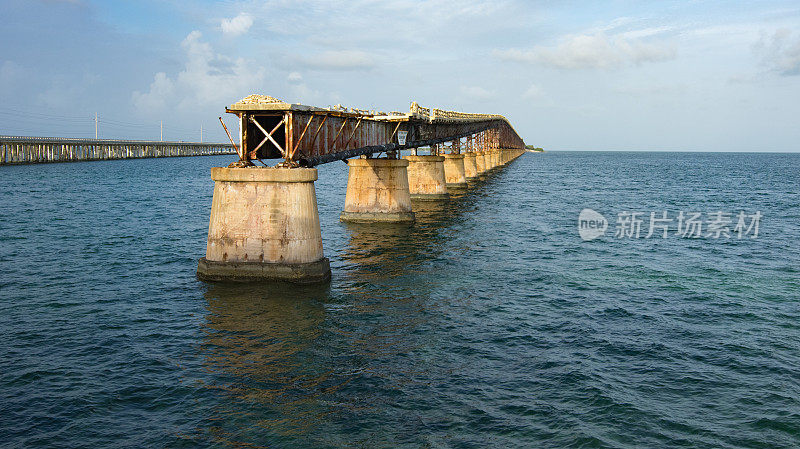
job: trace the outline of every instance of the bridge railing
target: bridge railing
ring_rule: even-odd
[[[497,120],[499,119],[506,120],[504,116],[497,114],[463,113],[465,112],[452,111],[435,108],[427,108],[420,106],[415,102],[412,102],[410,109],[410,114],[419,118],[427,119],[431,122],[438,121],[476,121]]]

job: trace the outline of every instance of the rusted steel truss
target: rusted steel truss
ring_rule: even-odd
[[[242,144],[240,155],[243,161],[282,158],[289,164],[309,167],[362,155],[385,153],[395,155],[398,150],[437,145],[440,152],[446,148],[440,144],[447,143],[451,152],[459,153],[462,148],[460,139],[466,138],[465,148],[471,151],[480,151],[495,148],[524,148],[524,143],[505,118],[494,115],[465,119],[443,115],[448,111],[431,110],[430,116],[417,113],[389,115],[378,115],[318,108],[280,103],[263,108],[232,105],[227,111],[240,117]],[[404,145],[399,144],[399,134],[406,134]]]

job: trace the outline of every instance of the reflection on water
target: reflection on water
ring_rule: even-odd
[[[219,382],[209,387],[223,390],[231,401],[220,404],[210,429],[211,433],[221,441],[235,444],[238,440],[253,441],[253,435],[241,435],[236,423],[245,420],[274,435],[285,436],[308,432],[324,418],[328,409],[319,398],[341,387],[341,380],[333,377],[329,359],[314,357],[314,352],[309,350],[322,335],[325,316],[324,301],[327,297],[329,288],[312,286],[215,284],[207,291],[208,312],[202,349],[207,369],[218,375]]]
[[[369,427],[382,428],[389,421],[396,421],[395,427],[418,435],[425,421],[445,420],[439,411],[429,411],[426,420],[419,415],[424,403],[402,404],[404,392],[432,388],[424,379],[447,376],[430,357],[437,345],[436,330],[446,304],[432,300],[437,283],[407,284],[409,272],[428,274],[427,264],[447,250],[444,244],[474,207],[475,196],[460,193],[447,202],[413,202],[417,220],[414,226],[343,224],[350,238],[337,257],[345,264],[336,271],[332,286],[249,285],[215,284],[206,292],[207,313],[202,351],[206,368],[217,381],[209,387],[222,397],[206,430],[215,443],[236,447],[246,443],[257,446],[259,442],[293,445],[394,445],[398,436],[370,433]],[[355,436],[341,430],[354,425]]]
[[[383,435],[363,434],[349,437],[341,432],[341,428],[361,422],[384,423],[385,419],[398,419],[403,415],[384,417],[396,399],[430,369],[425,357],[419,359],[418,352],[426,353],[431,340],[421,341],[419,336],[428,333],[431,318],[436,316],[428,297],[419,290],[409,295],[390,294],[382,289],[366,287],[352,290],[342,295],[331,295],[328,288],[220,284],[211,287],[206,295],[208,307],[202,351],[205,366],[216,381],[207,387],[217,393],[221,399],[212,412],[205,432],[215,443],[230,447],[250,446],[264,447],[277,444],[308,446],[329,445],[343,447],[360,438],[363,445],[390,444]]]
[[[475,208],[476,195],[458,191],[452,194],[450,201],[422,201],[412,200],[416,221],[413,226],[381,223],[370,224],[342,223],[349,233],[348,244],[337,257],[350,263],[335,275],[346,276],[357,285],[361,282],[371,282],[384,278],[408,274],[425,268],[420,267],[442,252],[444,245],[453,234]]]

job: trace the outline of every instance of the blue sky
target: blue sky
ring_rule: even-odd
[[[0,28],[0,134],[94,137],[94,113],[100,116],[100,138],[159,139],[159,122],[163,122],[165,140],[198,140],[203,126],[206,140],[226,140],[217,119],[227,105],[251,93],[269,94],[287,101],[322,106],[340,104],[361,108],[406,111],[412,100],[426,106],[506,115],[528,144],[559,150],[800,151],[800,5],[795,1],[683,1],[679,2],[462,0],[424,1],[355,0],[344,2],[290,0],[264,1],[184,1],[0,0],[4,26]]]

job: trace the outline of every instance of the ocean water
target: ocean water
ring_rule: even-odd
[[[317,191],[325,253],[330,258],[334,277],[328,286],[206,284],[195,280],[196,261],[204,254],[212,190],[208,168],[228,164],[230,157],[179,158],[0,167],[0,447],[44,447],[454,447],[799,447],[800,431],[800,154],[646,153],[556,152],[523,156],[444,204],[418,204],[416,226],[346,226],[337,220],[344,202],[347,167],[342,162],[320,166]],[[730,212],[735,227],[739,212],[760,213],[758,237],[683,238],[679,235],[645,237],[651,212],[676,218],[679,212]],[[610,224],[604,237],[585,242],[578,236],[578,213],[588,207],[604,215]],[[617,220],[632,210],[643,213],[642,235],[616,238]]]

